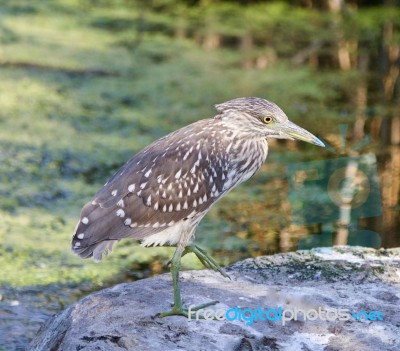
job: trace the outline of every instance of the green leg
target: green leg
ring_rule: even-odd
[[[212,269],[219,272],[219,273],[225,277],[230,279],[229,275],[225,272],[211,256],[203,249],[202,249],[196,245],[191,245],[186,247],[182,255],[183,256],[186,254],[191,252],[195,254],[205,267]]]
[[[179,283],[179,278],[180,262],[182,255],[182,249],[178,247],[175,252],[172,258],[171,263],[171,272],[173,281],[174,297],[174,304],[172,310],[162,313],[158,316],[163,317],[175,315],[181,315],[189,318],[188,310],[183,308]],[[200,309],[202,309],[215,304],[219,301],[212,301],[189,309],[194,312]],[[194,315],[189,317],[191,318],[196,316]]]

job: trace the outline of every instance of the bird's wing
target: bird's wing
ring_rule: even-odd
[[[141,151],[130,160],[118,171],[83,209],[72,242],[74,251],[83,257],[90,257],[93,253],[93,248],[101,242],[129,237],[143,239],[148,236],[162,231],[182,220],[192,217],[209,209],[214,202],[221,196],[229,165],[228,156],[223,152],[224,148],[221,140],[213,135],[208,134],[207,125],[211,120],[202,120],[160,139]]]

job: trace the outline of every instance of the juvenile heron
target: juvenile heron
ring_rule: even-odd
[[[277,105],[264,99],[252,97],[240,98],[216,105],[217,115],[211,118],[201,120],[180,129],[154,142],[135,155],[115,174],[83,209],[72,240],[72,250],[83,258],[93,257],[97,262],[110,252],[114,244],[123,238],[131,237],[140,241],[143,246],[176,246],[176,250],[171,260],[171,269],[174,291],[174,304],[172,310],[161,314],[161,316],[176,315],[188,316],[187,310],[183,308],[179,284],[180,257],[192,251],[206,267],[211,268],[226,276],[224,272],[206,252],[192,243],[196,229],[199,223],[215,202],[232,189],[255,174],[267,157],[269,138],[298,139],[321,146],[325,145],[312,134],[289,121],[286,115]],[[211,302],[197,308],[215,303]]]

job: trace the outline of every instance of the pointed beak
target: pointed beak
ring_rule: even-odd
[[[282,126],[281,131],[282,135],[288,137],[288,139],[299,140],[300,140],[313,144],[323,147],[325,147],[324,143],[315,136],[306,130],[289,121],[288,121]]]

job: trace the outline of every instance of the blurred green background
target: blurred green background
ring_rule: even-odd
[[[400,16],[399,1],[296,0],[292,1],[142,0],[14,0],[0,2],[0,338],[0,350],[22,350],[46,318],[83,294],[118,282],[150,276],[165,271],[164,263],[173,252],[168,248],[143,249],[130,240],[121,242],[110,257],[99,264],[77,258],[70,253],[70,238],[82,207],[117,169],[136,152],[154,140],[188,123],[216,114],[213,105],[239,96],[260,96],[276,102],[294,122],[323,138],[336,152],[290,141],[272,141],[267,161],[261,172],[220,201],[205,218],[198,229],[196,239],[224,265],[251,256],[296,250],[298,240],[319,231],[318,225],[298,226],[292,224],[288,184],[285,168],[289,163],[328,159],[350,154],[349,147],[355,145],[368,135],[373,139],[356,154],[375,153],[377,158],[383,208],[382,216],[359,220],[358,226],[380,233],[383,247],[400,246],[399,222],[400,166]],[[347,145],[342,149],[339,124],[347,125]],[[184,259],[186,268],[201,268],[195,258],[189,256]]]

